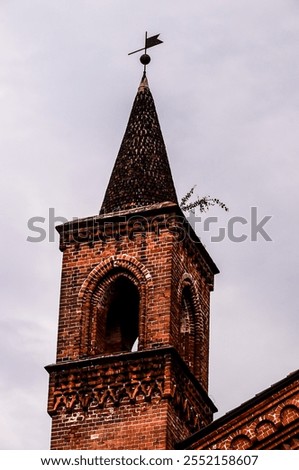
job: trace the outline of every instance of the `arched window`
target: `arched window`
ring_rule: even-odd
[[[180,337],[181,353],[183,358],[192,371],[194,371],[195,359],[195,312],[193,302],[191,289],[190,285],[185,285],[182,291],[181,306]]]
[[[104,316],[104,329],[103,333],[104,347],[104,352],[107,353],[136,350],[136,341],[138,337],[139,297],[138,289],[131,280],[126,277],[121,275],[116,278],[109,286],[105,296],[106,300],[105,305],[105,312],[101,311]]]
[[[83,358],[125,351],[138,351],[144,349],[145,345],[146,315],[148,302],[153,289],[153,283],[151,274],[138,260],[125,254],[111,256],[94,268],[83,283],[79,293],[77,311],[80,316],[80,327],[78,334],[79,357]]]

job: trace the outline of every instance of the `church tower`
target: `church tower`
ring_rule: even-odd
[[[173,449],[176,443],[185,439],[211,422],[216,409],[208,395],[209,327],[209,300],[217,268],[191,227],[179,207],[166,151],[152,95],[145,74],[137,92],[129,120],[99,215],[66,223],[57,228],[60,235],[60,248],[63,253],[57,353],[56,363],[45,367],[50,374],[48,411],[52,419],[51,449]]]

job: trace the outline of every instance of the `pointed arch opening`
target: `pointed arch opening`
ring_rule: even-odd
[[[102,313],[105,324],[104,327],[104,353],[111,353],[125,351],[130,351],[134,348],[135,350],[138,337],[139,325],[139,307],[140,301],[138,289],[131,280],[121,274],[110,284],[105,295],[106,299],[104,310]]]
[[[193,278],[189,273],[185,272],[180,280],[177,293],[177,298],[179,313],[179,326],[178,349],[182,358],[196,377],[202,384],[207,391],[208,384],[208,317],[205,315],[200,302],[199,291],[199,287]]]
[[[108,258],[102,263],[98,265],[91,271],[81,287],[78,298],[78,313],[81,319],[80,329],[78,337],[80,342],[80,358],[106,354],[143,350],[146,342],[146,315],[148,300],[151,294],[153,287],[152,277],[149,271],[136,259],[128,255],[121,255],[120,257],[112,256]]]
[[[180,330],[181,346],[181,353],[183,358],[188,365],[192,371],[194,371],[195,359],[195,311],[191,287],[188,283],[182,288],[181,305]]]
[[[93,315],[94,325],[92,336],[92,350],[94,354],[110,354],[124,352],[137,351],[140,332],[141,303],[141,296],[140,287],[135,277],[127,271],[117,268],[108,273],[102,281],[94,298]]]

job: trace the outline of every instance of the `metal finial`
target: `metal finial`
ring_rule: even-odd
[[[158,38],[160,34],[158,34],[149,38],[147,36],[147,31],[145,34],[145,46],[142,48],[129,53],[128,55],[131,55],[138,52],[143,51],[144,51],[144,54],[140,57],[140,61],[144,66],[144,75],[146,72],[146,66],[150,63],[151,59],[149,55],[147,53],[147,49],[160,44],[164,42],[159,39]]]
[[[151,57],[147,54],[146,53],[144,54],[140,57],[140,61],[144,66],[145,64],[145,66],[149,64],[151,60]]]

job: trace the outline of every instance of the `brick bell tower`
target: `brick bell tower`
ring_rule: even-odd
[[[57,354],[56,363],[45,367],[50,374],[48,412],[52,418],[51,449],[173,449],[175,444],[210,423],[216,409],[208,395],[209,332],[209,298],[217,268],[179,208],[165,147],[152,95],[145,74],[137,92],[129,120],[99,215],[66,223],[57,227],[60,234],[60,248],[63,254]]]

